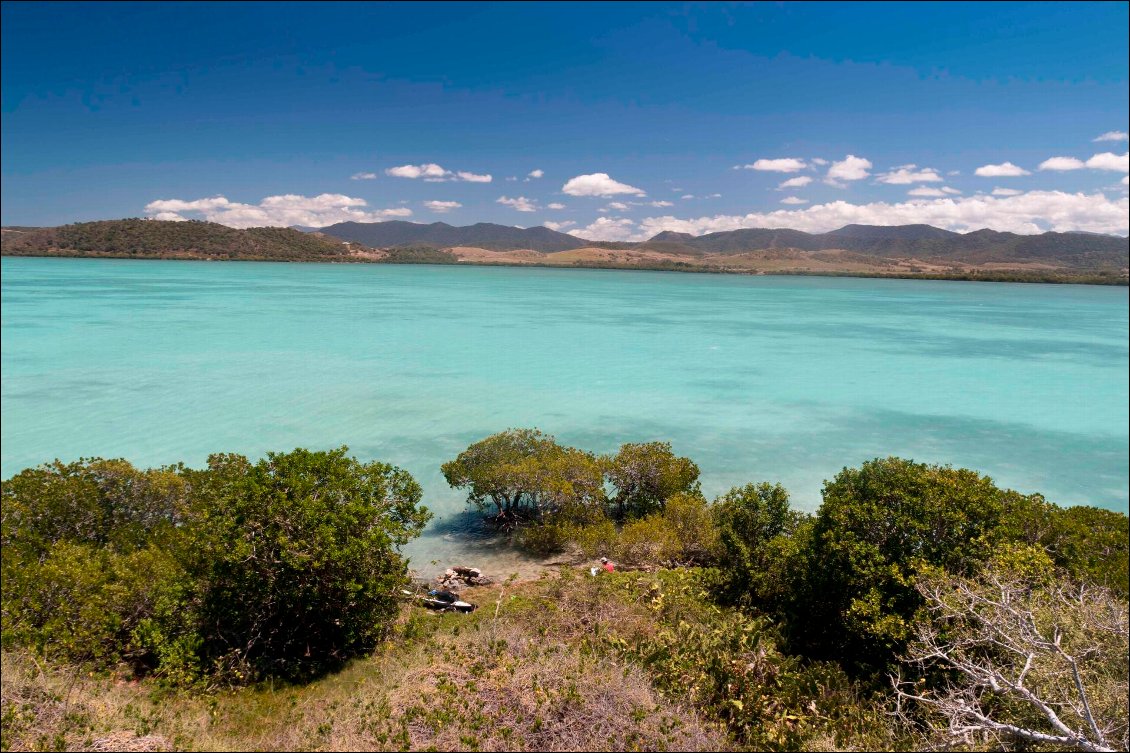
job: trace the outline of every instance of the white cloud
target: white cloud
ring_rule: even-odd
[[[832,185],[838,185],[838,181],[852,181],[864,179],[870,175],[869,170],[873,165],[869,160],[849,154],[843,160],[833,162],[828,170],[825,181]]]
[[[912,196],[941,197],[946,195],[946,193],[940,189],[932,187],[920,186],[909,191],[908,195]]]
[[[664,230],[701,234],[743,228],[790,228],[811,232],[826,232],[852,223],[879,225],[925,224],[960,232],[984,228],[1030,234],[1051,230],[1063,232],[1076,230],[1127,235],[1130,198],[1109,199],[1101,193],[1086,194],[1055,191],[1031,191],[1016,196],[1000,197],[980,196],[915,200],[897,203],[852,204],[841,200],[800,209],[685,219],[668,216],[646,218],[640,222],[635,239],[646,239]]]
[[[569,231],[568,234],[587,240],[614,241],[623,241],[631,238],[633,222],[629,219],[600,217],[588,226]]]
[[[517,181],[519,179],[515,176],[509,176],[505,178],[506,181],[511,182]]]
[[[653,207],[667,207],[674,206],[673,202],[662,200],[656,200],[658,201],[647,202],[646,205]]]
[[[151,216],[150,219],[164,221],[183,222],[188,220],[175,212],[167,211],[161,211]]]
[[[1121,172],[1130,172],[1130,152],[1119,155],[1108,152],[1106,153],[1096,154],[1087,160],[1086,165],[1088,168]]]
[[[540,169],[535,169],[529,173],[527,177],[533,179],[538,179],[544,177],[544,171]]]
[[[1037,169],[1043,171],[1047,170],[1058,171],[1068,171],[1082,169],[1085,167],[1085,163],[1081,160],[1071,157],[1052,157],[1040,163]]]
[[[453,209],[461,208],[463,206],[461,203],[454,201],[436,201],[425,201],[424,204],[428,209],[435,213],[446,213]]]
[[[377,210],[369,210],[364,199],[337,194],[321,194],[313,197],[291,194],[264,197],[258,204],[233,202],[222,196],[191,200],[172,199],[151,201],[145,208],[145,213],[155,219],[188,219],[184,214],[237,228],[300,225],[312,227],[322,227],[344,221],[373,222],[412,215],[412,211],[405,207]]]
[[[978,167],[974,172],[975,175],[983,177],[1012,177],[1030,175],[1030,172],[1007,161],[1001,164],[991,164]]]
[[[543,226],[555,231],[560,231],[577,223],[573,221],[555,222],[553,221],[543,221]]]
[[[1130,134],[1120,131],[1109,131],[1092,140],[1095,142],[1116,141],[1125,141],[1130,139]]]
[[[487,183],[492,182],[492,176],[488,174],[479,174],[463,171],[454,172],[446,169],[435,163],[427,163],[419,165],[405,165],[388,168],[384,171],[388,176],[412,179],[422,179],[428,182],[462,181]]]
[[[916,171],[917,166],[912,164],[894,168],[890,172],[879,175],[877,179],[879,183],[898,185],[927,182],[940,182],[944,180],[933,168],[926,168]]]
[[[960,195],[963,191],[947,186],[940,188],[944,193],[954,195]]]
[[[797,158],[777,158],[775,159],[758,159],[754,163],[741,166],[742,169],[750,169],[760,171],[765,171],[789,173],[796,172],[808,168],[807,162]]]
[[[992,195],[997,196],[1014,196],[1021,195],[1024,191],[999,187],[997,187],[992,191]]]
[[[537,206],[535,200],[524,197],[509,198],[505,196],[501,196],[496,202],[510,207],[521,212],[532,212],[537,211]]]
[[[1124,176],[1121,181],[1121,185],[1126,186],[1130,185],[1130,180],[1128,180],[1129,176]]]
[[[551,203],[547,205],[547,209],[557,210],[561,210],[567,207],[563,204],[559,203]]]
[[[799,188],[803,187],[811,183],[813,179],[808,176],[799,176],[785,180],[780,185],[779,183],[778,189]]]
[[[614,180],[607,173],[593,173],[574,177],[567,181],[561,189],[565,193],[574,196],[598,196],[605,197],[620,194],[625,194],[642,196],[646,195],[643,190]]]
[[[703,198],[713,199],[722,197],[722,194],[718,193],[714,193],[709,195]]]
[[[405,165],[388,168],[384,171],[388,176],[412,179],[424,178],[441,179],[447,178],[451,173],[437,164],[430,163],[419,165]]]
[[[818,166],[824,166],[829,164],[828,160],[820,158],[813,158],[811,161],[812,164]]]
[[[696,197],[692,194],[685,194],[680,197],[683,201],[684,200],[694,199]]]
[[[780,203],[790,205],[797,205],[809,203],[808,200],[804,199],[794,196],[788,196],[780,201]]]
[[[351,180],[372,180],[378,177],[376,173],[370,172],[359,172],[351,175]]]
[[[610,202],[605,209],[613,209],[622,211],[629,209],[628,205],[622,202]]]
[[[948,177],[949,176],[956,176],[961,174],[961,170],[951,170],[947,172]]]

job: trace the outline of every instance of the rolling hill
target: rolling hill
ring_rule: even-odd
[[[3,229],[0,242],[3,254],[13,256],[73,256],[127,258],[169,258],[235,260],[330,261],[350,258],[348,247],[339,240],[286,228],[272,227],[237,229],[214,223],[195,221],[178,222],[136,219],[78,223],[50,228],[9,227]]]
[[[400,221],[373,223],[345,222],[322,228],[320,232],[326,235],[376,248],[388,248],[400,246],[431,246],[439,248],[462,246],[501,251],[518,250],[531,250],[549,253],[580,248],[588,245],[586,241],[539,226],[525,229],[488,223],[481,223],[464,227],[457,227],[441,222],[422,224]]]

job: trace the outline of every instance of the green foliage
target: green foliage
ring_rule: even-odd
[[[969,470],[921,464],[896,458],[869,461],[856,469],[845,469],[824,487],[824,501],[815,519],[807,552],[805,592],[800,594],[793,633],[807,650],[826,656],[836,655],[858,666],[883,667],[904,647],[922,599],[914,587],[916,573],[927,564],[958,574],[969,574],[989,557],[994,533],[1007,509],[1025,504],[1022,495],[997,488],[990,479]]]
[[[237,229],[214,223],[193,220],[181,222],[140,219],[117,220],[79,223],[52,228],[42,228],[4,240],[3,254],[29,255],[95,256],[123,258],[165,258],[312,261],[352,260],[346,247],[340,241],[287,228],[271,227]]]
[[[1130,521],[1125,514],[1087,506],[1056,508],[1057,538],[1051,545],[1054,561],[1074,579],[1103,586],[1125,599],[1130,592]]]
[[[287,454],[271,454],[254,465],[239,455],[212,455],[205,471],[192,473],[196,517],[208,525],[196,528],[186,546],[189,573],[201,584],[200,618],[205,652],[209,658],[252,668],[256,674],[296,677],[306,676],[374,644],[396,612],[396,589],[406,580],[406,565],[394,551],[422,530],[430,515],[418,507],[422,490],[406,472],[381,463],[364,464],[346,455],[346,447],[324,453],[299,449]]]
[[[647,669],[660,691],[688,703],[724,725],[740,745],[759,750],[805,750],[830,737],[832,744],[882,748],[892,744],[889,725],[875,707],[868,709],[853,682],[834,664],[811,662],[781,653],[777,632],[767,619],[719,606],[712,600],[710,573],[692,570],[660,571],[641,580],[626,572],[606,579],[647,606],[659,627],[629,640],[612,633],[604,641]]]
[[[779,484],[751,484],[732,489],[716,500],[713,510],[718,532],[718,562],[721,593],[726,600],[769,611],[780,605],[780,599],[789,597],[799,558],[796,531],[809,517],[790,508],[787,490]]]
[[[383,263],[404,264],[454,264],[459,263],[458,257],[451,252],[427,246],[410,246],[385,249],[385,256],[378,261]]]
[[[688,458],[673,455],[670,442],[623,444],[615,455],[608,459],[607,478],[617,491],[613,499],[616,518],[621,519],[628,517],[639,517],[658,511],[669,497],[681,493],[698,493],[699,467]]]
[[[396,550],[421,530],[431,514],[419,506],[421,490],[407,473],[380,463],[361,464],[341,450],[274,454],[255,464],[238,455],[214,455],[204,471],[174,467],[140,472],[124,461],[86,460],[67,465],[59,463],[25,471],[3,483],[3,645],[26,645],[45,655],[104,666],[126,662],[139,671],[155,671],[178,683],[204,677],[240,681],[263,675],[305,677],[377,642],[396,611],[395,589],[404,582],[406,565]]]
[[[593,454],[557,444],[553,437],[534,429],[509,429],[472,444],[455,459],[440,466],[444,476],[451,487],[468,489],[468,501],[486,513],[493,503],[495,521],[503,528],[512,529],[521,521],[559,513],[566,518],[585,521],[601,515],[605,501],[602,464]]]

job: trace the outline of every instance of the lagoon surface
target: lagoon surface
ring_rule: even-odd
[[[974,468],[1019,491],[1042,493],[1057,504],[1091,504],[1125,512],[1128,504],[1128,289],[1111,287],[805,277],[773,277],[531,268],[4,258],[2,262],[2,371],[0,456],[3,477],[54,458],[124,457],[139,465],[203,464],[210,452],[233,451],[255,456],[298,446],[321,449],[347,444],[358,457],[395,463],[417,477],[438,520],[408,550],[419,569],[511,556],[481,549],[475,516],[463,515],[463,495],[446,487],[438,467],[475,440],[508,427],[538,427],[566,443],[605,453],[628,441],[667,440],[701,466],[703,488],[710,497],[747,481],[781,481],[804,510],[818,507],[822,481],[843,468],[886,454]]]

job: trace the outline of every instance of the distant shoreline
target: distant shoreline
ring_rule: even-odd
[[[422,261],[387,261],[373,258],[353,257],[294,259],[263,257],[226,258],[187,254],[81,253],[11,252],[5,248],[0,256],[15,258],[70,258],[148,261],[250,262],[396,265],[459,267],[517,267],[549,269],[598,269],[626,271],[643,271],[745,276],[784,276],[845,277],[867,279],[898,279],[940,281],[1125,286],[1130,285],[1128,278],[1094,273],[1070,274],[1021,270],[972,271],[951,273],[929,272],[922,273],[784,269],[776,270],[749,270],[726,268],[714,268],[686,263],[671,264],[575,262],[567,264],[556,264],[537,261],[471,261],[463,260],[448,262]]]

